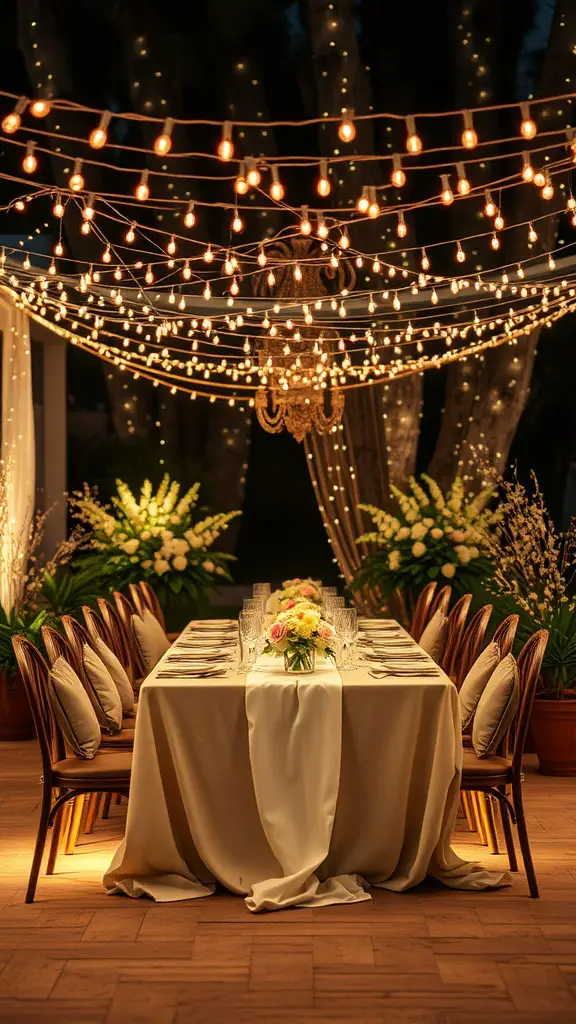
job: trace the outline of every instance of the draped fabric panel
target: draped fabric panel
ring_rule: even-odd
[[[35,484],[35,446],[29,316],[5,296],[0,296],[0,329],[2,333],[2,393],[1,454],[4,471],[4,494],[1,499],[6,504],[1,514],[2,529],[0,535],[0,605],[8,612],[16,603],[23,589],[28,533],[33,513]]]

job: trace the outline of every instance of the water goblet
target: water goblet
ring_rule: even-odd
[[[256,609],[252,610],[242,610],[239,615],[239,631],[241,646],[241,660],[239,666],[239,671],[248,671],[254,663],[257,649],[263,637],[263,616],[259,610]]]
[[[270,596],[271,591],[271,587],[270,583],[255,583],[253,586],[253,598],[265,598],[267,602],[267,600]]]
[[[338,608],[343,608],[345,605],[345,598],[337,596],[328,596],[327,598],[322,600],[322,614],[326,621],[333,624],[333,613]]]
[[[358,630],[357,614],[356,609],[344,608],[339,607],[334,609],[334,617],[333,624],[342,644],[342,668],[346,668],[353,669],[355,666],[353,652],[354,645],[356,641]]]

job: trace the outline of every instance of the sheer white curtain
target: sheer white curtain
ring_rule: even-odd
[[[35,477],[35,449],[30,336],[28,315],[16,306],[8,296],[0,294],[0,329],[2,333],[2,394],[1,453],[3,465],[4,493],[0,498],[4,507],[0,511],[0,604],[7,611],[13,607],[22,591],[26,557],[26,542],[34,507]]]

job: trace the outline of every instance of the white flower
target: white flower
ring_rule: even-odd
[[[426,550],[426,546],[422,541],[417,541],[412,547],[412,554],[416,557],[420,557]]]
[[[426,536],[428,529],[422,522],[418,522],[414,524],[411,530],[411,537],[415,540],[419,540]]]
[[[188,543],[191,548],[196,549],[200,548],[204,546],[204,539],[197,534],[192,529],[188,529],[184,535]]]
[[[155,562],[155,570],[158,575],[161,575],[166,572],[170,570],[170,565],[168,561],[162,558],[157,558]]]
[[[172,560],[172,565],[175,570],[180,571],[184,571],[186,568],[188,563],[186,557],[183,555],[176,555]]]
[[[213,562],[209,560],[207,560],[202,563],[202,567],[209,573],[213,573],[215,569],[215,566]]]
[[[468,531],[458,530],[453,530],[452,535],[452,540],[458,543],[465,541],[468,536]]]
[[[134,555],[139,546],[140,541],[136,538],[131,538],[123,543],[121,546],[124,551],[129,555]]]
[[[464,564],[468,563],[470,560],[470,552],[468,547],[464,545],[457,545],[454,550],[461,563]]]
[[[424,525],[428,528],[430,528],[434,526],[434,520],[430,518],[426,517],[422,519],[422,521]]]
[[[171,548],[174,555],[179,556],[185,555],[189,550],[189,545],[186,539],[182,538],[174,538],[171,543]]]
[[[413,523],[416,521],[417,517],[417,512],[413,510],[408,510],[405,515],[406,522]]]
[[[390,552],[388,560],[390,569],[394,572],[399,566],[401,558],[401,554],[398,550],[394,550]]]
[[[410,527],[404,526],[399,529],[396,535],[396,540],[401,541],[407,539],[410,535]]]
[[[443,536],[443,532],[445,532],[440,528],[436,527],[431,530],[431,537],[435,539],[439,539]]]
[[[147,569],[151,567],[152,567],[153,563],[152,560],[148,559],[142,562],[141,565],[143,569]]]
[[[454,565],[450,563],[445,563],[441,568],[441,574],[447,578],[451,578],[454,577],[456,569]]]

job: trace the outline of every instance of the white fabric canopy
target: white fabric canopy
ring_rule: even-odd
[[[0,295],[0,329],[2,333],[2,393],[1,454],[4,465],[6,488],[6,507],[2,516],[3,527],[0,537],[0,604],[7,612],[13,607],[22,591],[27,547],[26,542],[34,506],[35,474],[35,448],[30,336],[28,315],[20,309],[5,295]]]

